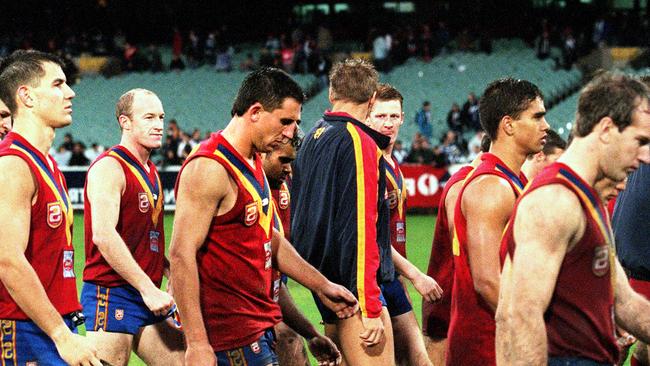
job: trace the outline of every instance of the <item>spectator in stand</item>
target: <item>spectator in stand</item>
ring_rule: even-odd
[[[123,57],[122,62],[123,70],[130,71],[137,71],[137,56],[138,48],[133,44],[127,41],[123,53]]]
[[[247,53],[247,55],[245,59],[240,63],[239,67],[240,71],[242,71],[246,72],[255,70],[257,67],[252,53]]]
[[[183,47],[183,39],[182,35],[180,31],[177,27],[173,27],[172,49],[172,54],[174,58],[180,58],[182,53]]]
[[[204,58],[206,63],[210,65],[217,63],[217,49],[219,46],[217,43],[217,31],[212,31],[207,34],[204,46]]]
[[[431,103],[428,101],[424,101],[422,107],[422,109],[416,113],[415,122],[418,126],[420,134],[428,140],[432,139],[432,132],[431,109]]]
[[[452,164],[459,163],[462,159],[461,153],[461,149],[457,141],[457,134],[453,130],[447,131],[442,141],[442,145],[440,147],[441,151],[444,156],[447,163]]]
[[[174,55],[170,64],[170,70],[174,70],[181,71],[185,69],[185,65],[180,56]]]
[[[404,149],[403,144],[401,140],[396,140],[394,146],[393,151],[393,155],[400,165],[401,164],[405,161],[405,159],[409,153]]]
[[[199,129],[195,128],[192,133],[190,143],[192,146],[193,147],[200,143],[201,141],[201,132]]]
[[[73,146],[72,154],[71,154],[68,165],[71,166],[87,166],[90,164],[90,160],[84,154],[85,150],[85,146],[79,142],[75,142]]]
[[[198,35],[194,30],[190,30],[188,37],[188,43],[186,53],[189,68],[195,68],[202,64],[203,60],[203,56],[200,44],[200,40]]]
[[[174,151],[170,149],[166,149],[164,152],[164,156],[162,162],[163,166],[177,166],[182,164],[182,160],[177,156],[176,155]]]
[[[435,159],[434,153],[427,139],[421,138],[416,137],[413,142],[411,150],[405,160],[408,163],[427,164],[431,164]]]
[[[457,103],[453,103],[451,108],[447,115],[447,123],[450,129],[458,133],[462,133],[463,129],[463,122],[461,116],[461,111],[459,106]]]
[[[374,31],[372,32],[373,38],[373,61],[375,66],[378,71],[382,72],[386,72],[390,71],[390,62],[389,53],[390,49],[386,39],[385,35],[380,32]]]
[[[51,154],[56,163],[59,168],[62,167],[67,167],[69,163],[72,153],[71,151],[66,149],[62,144],[57,150],[57,151]]]
[[[451,39],[449,31],[445,22],[441,21],[438,24],[438,28],[436,31],[435,38],[437,51],[442,54],[446,54],[448,51],[448,45]]]
[[[562,53],[563,61],[563,65],[566,70],[570,70],[573,64],[577,58],[576,43],[576,39],[574,38],[572,29],[568,26],[565,30],[564,35]]]
[[[323,24],[319,24],[317,31],[317,48],[322,54],[327,55],[329,54],[333,46],[333,38],[330,30]]]
[[[536,41],[537,57],[542,60],[547,59],[550,55],[550,37],[548,31],[544,30],[541,35]]]
[[[64,136],[62,145],[60,146],[62,147],[66,150],[68,151],[72,151],[74,146],[74,142],[71,133],[66,133]]]
[[[92,149],[86,149],[84,153],[85,157],[91,162],[93,162],[99,155],[105,151],[104,147],[95,142],[96,143],[92,143],[91,148]]]
[[[263,47],[260,53],[259,64],[260,67],[273,67],[275,66],[275,62],[274,57],[270,50],[266,47]],[[281,65],[280,68],[282,68]]]
[[[219,72],[228,72],[232,71],[232,56],[226,46],[221,46],[217,55],[216,59],[215,70]]]
[[[477,131],[481,129],[479,117],[479,102],[474,93],[472,92],[468,94],[468,99],[465,103],[463,107],[461,117],[462,115],[463,124],[465,128],[470,130]]]
[[[264,47],[273,53],[278,52],[279,52],[281,44],[279,38],[272,33],[267,34],[267,39]]]
[[[181,140],[178,146],[176,153],[178,157],[182,160],[185,160],[196,144],[187,133],[181,131],[180,136],[181,134]]]
[[[160,51],[155,44],[151,43],[147,49],[146,58],[149,65],[149,70],[154,73],[163,71],[164,68]]]
[[[479,129],[469,142],[468,145],[468,154],[467,161],[471,162],[481,151],[481,144],[483,137],[485,134],[485,132]]]

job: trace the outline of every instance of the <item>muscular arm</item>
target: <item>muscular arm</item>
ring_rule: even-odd
[[[172,238],[170,249],[171,277],[174,282],[174,292],[183,323],[184,332],[189,352],[198,351],[195,360],[200,360],[205,355],[212,351],[209,342],[201,311],[199,299],[199,280],[196,256],[207,236],[215,211],[225,196],[230,182],[226,171],[221,165],[207,158],[197,158],[187,164],[179,177],[176,208]],[[190,360],[186,354],[186,362]]]
[[[12,174],[0,174],[0,208],[0,239],[0,279],[12,298],[23,312],[49,337],[54,341],[58,351],[66,362],[75,365],[85,362],[98,366],[99,362],[94,356],[96,351],[85,343],[84,339],[71,332],[56,309],[50,301],[37,274],[25,256],[25,251],[29,241],[32,200],[36,197],[37,191],[34,179],[27,165],[20,158],[12,156],[5,156],[0,159],[0,171]]]
[[[492,309],[496,309],[498,300],[500,273],[499,250],[503,232],[514,206],[515,197],[511,187],[504,179],[491,175],[487,175],[478,178],[466,187],[460,203],[467,222],[467,248],[470,268],[475,290],[479,293]]]
[[[116,160],[111,158],[105,158],[98,161],[88,172],[86,190],[91,205],[92,229],[93,235],[92,240],[108,263],[119,275],[140,292],[147,305],[151,310],[159,315],[164,314],[173,303],[171,297],[161,292],[142,269],[133,257],[126,244],[119,234],[116,229],[119,220],[121,196],[125,188],[125,178],[122,168]]]
[[[567,212],[576,213],[581,212],[580,204],[574,195],[561,186],[554,185],[540,188],[530,193],[520,202],[516,219],[514,223],[514,235],[517,245],[513,261],[506,261],[502,276],[503,280],[500,302],[496,313],[497,333],[496,351],[499,359],[507,360],[506,364],[519,365],[547,365],[547,336],[543,315],[549,305],[562,262],[572,240],[578,236],[583,222],[579,214],[566,215]]]
[[[633,290],[630,286],[628,280],[622,267],[616,259],[615,310],[616,323],[636,337],[646,343],[650,343],[650,302]]]
[[[318,332],[311,322],[303,315],[297,307],[285,285],[283,283],[280,288],[278,303],[281,309],[284,322],[301,336],[309,340],[309,339],[319,336]]]

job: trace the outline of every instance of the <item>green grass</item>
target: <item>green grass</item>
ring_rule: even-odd
[[[407,253],[409,260],[422,270],[426,270],[428,263],[435,220],[435,216],[428,216],[410,215],[407,220],[408,227],[407,232]],[[319,325],[320,316],[315,306],[310,291],[293,281],[289,281],[289,289],[296,303],[311,322]],[[74,238],[75,254],[75,272],[77,276],[77,285],[80,292],[81,290],[83,269],[85,260],[84,245],[83,214],[77,213],[74,219]],[[421,316],[421,299],[409,284],[409,292],[414,302],[413,306],[418,322]],[[167,214],[165,218],[165,233],[167,240],[167,247],[171,238],[173,215]],[[144,365],[142,361],[133,353],[129,366]],[[79,333],[85,333],[83,326]]]

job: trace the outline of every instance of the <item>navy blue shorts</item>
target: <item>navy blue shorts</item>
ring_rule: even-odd
[[[339,319],[337,315],[324,305],[318,296],[312,291],[312,295],[316,305],[321,315],[323,323],[328,324],[336,324]],[[380,291],[380,298],[379,298],[381,302],[383,307],[387,306],[386,300]]]
[[[0,364],[7,366],[28,366],[32,365],[45,366],[51,366],[68,365],[60,356],[53,341],[32,321],[19,321],[0,319],[1,345],[2,350]],[[76,328],[70,318],[64,317],[65,324],[75,333],[77,333]]]
[[[264,332],[257,341],[245,346],[230,350],[216,352],[218,366],[238,366],[242,365],[255,366],[279,365],[277,355],[274,350],[275,339],[275,335],[272,329]]]
[[[611,364],[604,363],[600,363],[589,359],[573,357],[549,357],[548,362],[548,366],[611,366]]]
[[[397,275],[392,282],[383,283],[380,287],[386,301],[388,310],[391,318],[407,313],[413,310],[412,306],[409,300],[405,290]]]
[[[88,282],[84,282],[81,295],[81,303],[83,307],[86,318],[86,329],[89,331],[95,331],[102,330],[108,332],[136,334],[140,331],[140,328],[166,320],[166,316],[157,316],[147,308],[139,292],[133,287],[129,285],[118,286],[109,288],[96,285]]]

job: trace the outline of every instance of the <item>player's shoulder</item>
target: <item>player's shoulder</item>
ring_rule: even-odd
[[[567,187],[562,184],[557,183],[555,184],[549,184],[534,188],[522,196],[518,203],[517,211],[519,215],[531,215],[555,225],[573,225],[579,222],[582,214],[581,205],[580,201],[576,194]]]
[[[124,178],[124,172],[122,167],[119,161],[115,158],[108,155],[100,157],[93,162],[89,168],[87,174],[89,179],[98,178],[104,180],[114,180],[120,177]]]
[[[0,185],[4,189],[1,191],[15,193],[15,189],[27,189],[30,187],[34,187],[35,177],[29,165],[26,160],[16,155],[2,155],[0,158],[0,171],[5,172],[11,172],[11,174],[0,174]]]
[[[202,179],[206,179],[206,182],[218,182],[228,177],[228,172],[224,165],[218,160],[208,156],[196,155],[191,158],[191,160],[187,161],[182,170],[179,174],[183,176],[183,178],[190,179],[198,181]]]
[[[469,199],[484,198],[490,198],[490,200],[513,199],[515,198],[511,185],[506,178],[493,174],[482,174],[467,182],[463,195]]]

